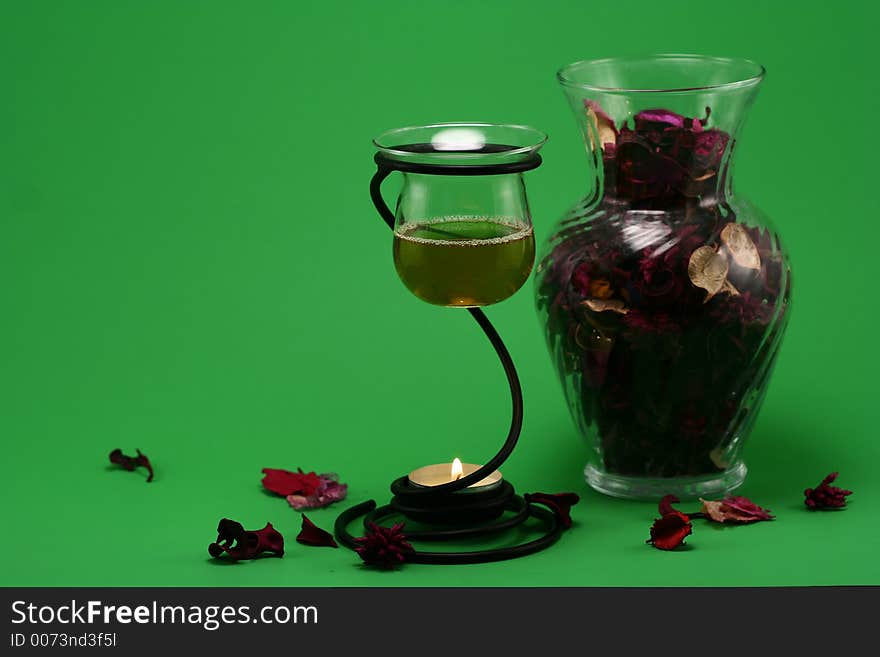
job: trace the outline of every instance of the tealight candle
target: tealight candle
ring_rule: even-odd
[[[441,485],[454,481],[474,472],[483,466],[467,463],[463,463],[456,457],[452,463],[446,463],[427,465],[412,471],[408,476],[409,481],[416,486],[428,487]],[[496,470],[481,480],[469,486],[464,490],[481,489],[485,490],[499,485],[502,480],[501,472]]]

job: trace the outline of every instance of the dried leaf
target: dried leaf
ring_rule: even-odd
[[[595,312],[613,311],[621,314],[625,314],[629,312],[623,301],[616,299],[610,299],[606,300],[602,299],[588,299],[582,302],[583,307],[584,306]]]
[[[731,514],[721,501],[711,501],[700,498],[703,513],[711,520],[715,522],[723,523],[727,520],[731,520],[736,521],[735,513]]]
[[[691,255],[688,266],[688,275],[694,285],[708,291],[705,301],[709,300],[723,288],[726,281],[726,277],[729,270],[729,265],[726,257],[723,252],[718,252],[711,246],[705,245],[696,249]]]
[[[736,523],[747,523],[765,520],[771,520],[773,517],[768,510],[762,508],[744,497],[735,497],[731,496],[719,501],[711,501],[700,498],[703,512],[710,520],[721,523],[729,522]]]
[[[591,101],[586,101],[586,111],[588,120],[597,127],[600,147],[604,147],[605,144],[616,144],[617,138],[617,132],[613,120],[600,108],[598,104]]]
[[[760,270],[761,266],[760,257],[757,248],[748,233],[745,227],[741,224],[731,222],[725,226],[720,235],[721,240],[727,248],[736,264],[745,268]]]

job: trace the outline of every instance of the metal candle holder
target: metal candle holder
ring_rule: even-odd
[[[366,530],[372,522],[381,525],[395,517],[401,516],[424,525],[425,529],[405,532],[407,540],[414,543],[421,541],[453,541],[497,534],[518,527],[532,517],[543,524],[543,533],[531,540],[514,545],[474,551],[415,551],[407,554],[406,562],[432,564],[456,564],[498,561],[527,555],[548,547],[558,539],[563,528],[555,513],[525,500],[508,481],[502,480],[498,485],[468,488],[493,473],[508,459],[517,443],[522,428],[523,410],[522,391],[514,364],[507,349],[498,333],[480,308],[468,307],[468,311],[483,331],[498,355],[506,375],[512,400],[512,417],[507,437],[498,452],[478,469],[453,481],[435,486],[420,486],[411,482],[408,476],[402,476],[391,483],[392,500],[379,508],[374,500],[365,501],[346,510],[335,521],[335,536],[340,543],[352,549],[358,545],[347,527],[361,516]],[[393,171],[442,176],[491,176],[529,171],[538,167],[542,160],[536,148],[522,157],[506,161],[487,162],[478,160],[473,163],[402,160],[378,152],[374,158],[377,168],[370,185],[370,194],[375,207],[389,228],[395,229],[395,216],[382,197],[381,184]],[[513,151],[516,147],[494,144],[486,144],[468,153],[502,154]],[[412,144],[397,148],[413,153],[432,153],[431,144]]]

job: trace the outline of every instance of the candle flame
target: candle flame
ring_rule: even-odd
[[[462,463],[460,459],[456,457],[452,463],[451,470],[451,476],[452,480],[457,480],[461,478],[463,474],[463,470]]]

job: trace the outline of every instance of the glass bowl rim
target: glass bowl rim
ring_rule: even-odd
[[[548,135],[542,131],[527,125],[521,124],[468,121],[452,121],[403,126],[384,131],[372,139],[372,143],[381,153],[396,159],[409,159],[416,155],[427,156],[433,159],[448,159],[489,158],[493,155],[508,158],[512,156],[525,155],[537,152],[548,140]],[[459,151],[455,150],[445,151],[432,151],[427,154],[423,153],[417,154],[411,151],[398,149],[399,146],[408,145],[406,141],[391,144],[387,142],[388,137],[410,133],[422,130],[443,129],[449,128],[487,128],[508,130],[525,135],[531,135],[532,139],[521,145],[496,153]]]

